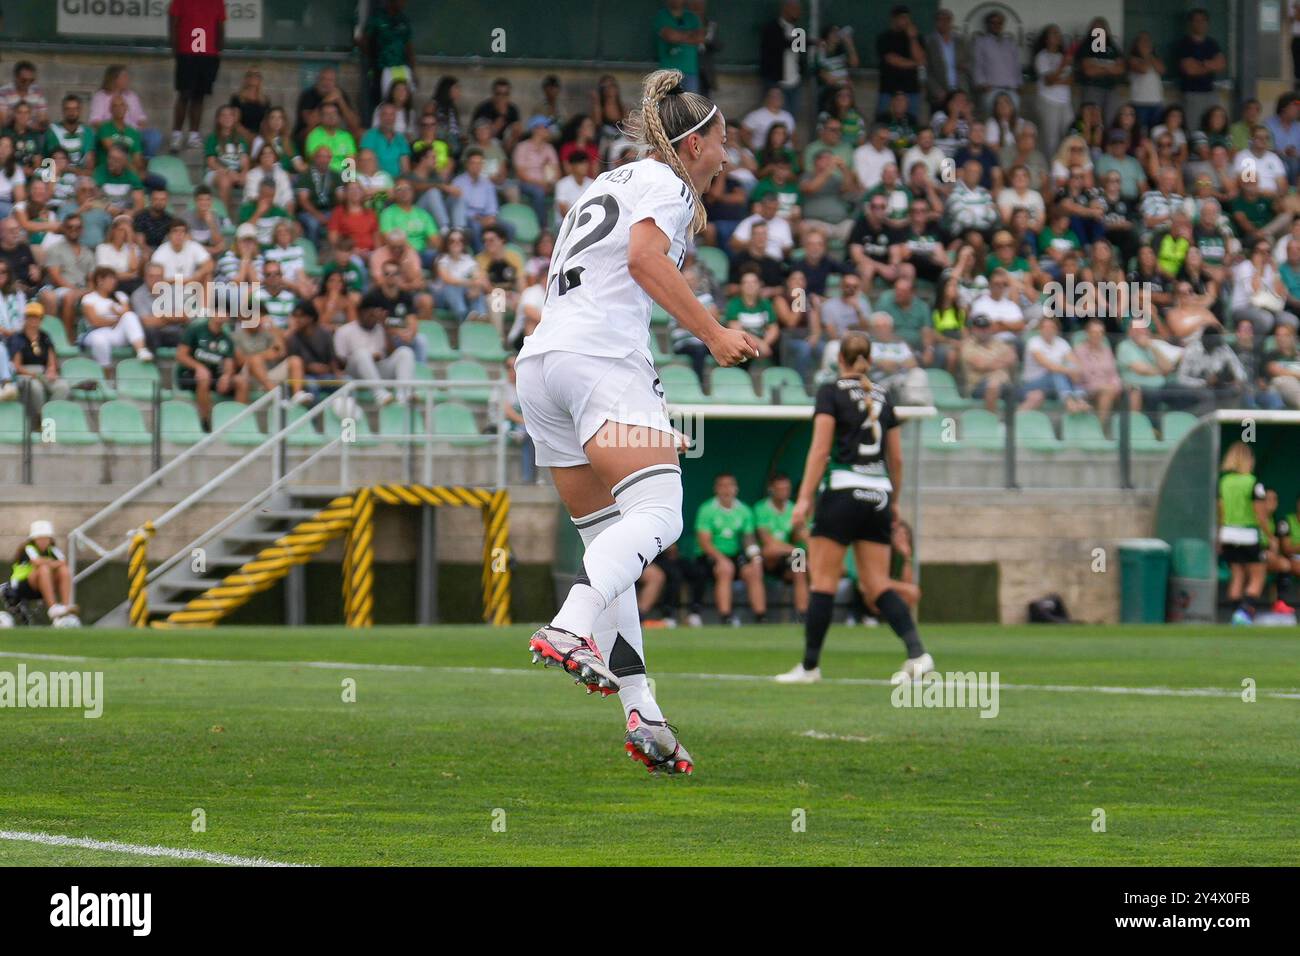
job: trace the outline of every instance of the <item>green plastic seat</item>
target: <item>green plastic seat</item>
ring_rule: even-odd
[[[298,238],[292,243],[303,251],[303,269],[309,276],[319,277],[323,271],[319,263],[316,247],[311,241],[305,238]]]
[[[508,203],[499,207],[497,218],[514,228],[514,242],[526,245],[535,242],[540,232],[540,225],[532,206],[516,203]]]
[[[327,407],[323,415],[322,427],[325,438],[329,440],[342,438],[343,428],[342,419],[332,402]],[[368,419],[364,413],[353,419],[353,434],[358,441],[369,439],[372,435]]]
[[[1194,414],[1183,411],[1169,411],[1164,413],[1161,419],[1161,435],[1166,448],[1172,450],[1179,441],[1197,425],[1199,419]]]
[[[1026,410],[1015,412],[1016,444],[1021,449],[1040,452],[1058,452],[1063,446],[1055,432],[1051,419],[1040,410]]]
[[[405,405],[394,402],[381,408],[378,417],[379,434],[386,437],[398,437],[402,445],[411,440],[404,436],[418,436],[426,433],[422,409],[414,405]]]
[[[152,434],[146,426],[143,415],[137,406],[127,401],[119,400],[110,400],[99,406],[99,435],[106,444],[115,445],[147,445],[152,443]]]
[[[248,415],[221,435],[222,440],[231,445],[244,446],[260,445],[268,438],[259,425],[255,415]],[[213,433],[239,415],[248,405],[231,400],[213,407],[212,427]]]
[[[317,447],[325,443],[326,439],[316,428],[315,423],[309,422],[299,426],[287,436],[285,440],[288,445],[295,447]],[[304,418],[309,413],[309,409],[300,405],[294,404],[286,407],[284,421],[286,427]]]
[[[74,388],[74,394],[90,400],[101,401],[116,397],[114,392],[106,382],[103,370],[95,361],[84,357],[70,357],[63,362],[60,369],[60,376]],[[85,383],[94,383],[92,388],[76,388]]]
[[[1130,441],[1133,451],[1141,453],[1163,453],[1166,449],[1164,443],[1158,439],[1150,419],[1144,414],[1140,412],[1132,412],[1129,416]],[[1118,439],[1119,429],[1119,421],[1115,418],[1112,430]]]
[[[659,376],[668,402],[676,404],[704,404],[710,402],[702,391],[699,380],[693,369],[684,365],[672,365],[660,369]]]
[[[808,393],[800,376],[794,369],[782,366],[771,366],[762,370],[760,378],[760,388],[767,401],[774,404],[795,405],[808,405],[812,403],[812,398]]]
[[[699,246],[696,250],[696,257],[700,264],[710,272],[718,283],[726,283],[730,269],[730,262],[725,252],[720,248],[712,246]]]
[[[981,404],[978,401],[966,398],[961,395],[954,377],[946,369],[934,368],[925,368],[925,372],[934,400],[935,406],[941,408],[967,408]]]
[[[178,445],[192,445],[203,439],[204,434],[196,408],[192,403],[174,399],[162,402],[160,411],[161,417],[160,427],[163,441]]]
[[[69,445],[84,446],[99,443],[99,438],[90,428],[82,405],[69,400],[52,400],[46,402],[41,411],[42,432],[52,426],[53,445]]]
[[[955,442],[947,444],[974,450],[993,451],[1002,451],[1005,447],[1005,427],[997,414],[984,408],[971,408],[963,411],[959,419]]]
[[[81,355],[78,347],[69,342],[62,322],[58,317],[47,315],[42,320],[42,329],[50,337],[54,347],[56,356],[60,359],[72,358]]]
[[[472,359],[462,359],[448,365],[445,373],[447,380],[481,382],[486,386],[491,382],[484,365]],[[490,402],[492,395],[491,388],[460,387],[446,390],[444,393],[447,398],[458,401],[480,404]]]
[[[652,309],[650,322],[652,326],[665,326],[669,324],[671,320],[671,316],[657,303],[652,303]]]
[[[443,402],[434,407],[432,433],[440,438],[448,439],[451,445],[466,446],[485,444],[493,440],[492,436],[485,436],[480,433],[472,410],[466,405],[460,402]]]
[[[195,188],[190,178],[188,168],[184,162],[178,157],[166,154],[160,154],[151,158],[148,163],[148,172],[161,177],[166,181],[168,192],[174,196],[188,197],[193,194]]]
[[[652,330],[648,338],[648,347],[656,367],[673,361],[674,357],[671,353],[665,351],[660,347],[659,340],[659,336]]]
[[[119,397],[143,402],[152,401],[154,386],[161,384],[161,374],[156,364],[152,362],[145,362],[132,357],[118,362],[115,367],[114,388]],[[164,399],[170,397],[168,390],[162,388],[160,396]]]
[[[23,429],[27,427],[24,407],[21,402],[12,401],[0,403],[0,444],[19,445],[23,442]]]
[[[742,369],[731,367],[726,368],[720,367],[713,370],[710,377],[711,390],[708,401],[713,404],[765,404],[765,399],[756,394],[749,374]]]
[[[1066,447],[1077,450],[1094,451],[1114,451],[1118,446],[1117,439],[1105,437],[1099,418],[1091,411],[1066,414],[1062,419],[1062,438]]]
[[[467,321],[459,327],[459,351],[462,357],[488,362],[503,362],[507,354],[501,343],[500,338],[494,326],[489,323],[478,321]]]
[[[446,328],[438,320],[423,320],[418,323],[419,327],[418,334],[424,338],[427,348],[427,359],[434,361],[454,361],[460,357],[459,352],[451,346],[449,337]]]

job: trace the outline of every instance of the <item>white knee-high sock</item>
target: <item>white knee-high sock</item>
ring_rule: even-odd
[[[612,489],[622,520],[604,523],[582,559],[585,579],[574,584],[564,604],[552,622],[554,626],[579,635],[593,635],[597,618],[621,594],[633,586],[648,564],[664,549],[676,541],[682,530],[682,489],[680,468],[675,463],[647,466],[628,476]]]
[[[643,634],[633,588],[628,589],[598,615],[593,636],[603,659],[614,668],[620,684],[619,694],[626,718],[635,707],[645,719],[662,720],[663,716],[650,690],[644,667]],[[618,505],[614,504],[591,514],[572,518],[585,546],[589,546],[602,532],[620,520]],[[619,674],[618,670],[631,671]],[[616,655],[618,661],[611,663]]]

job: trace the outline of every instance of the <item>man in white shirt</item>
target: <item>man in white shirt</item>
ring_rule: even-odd
[[[784,108],[784,97],[780,87],[772,87],[766,93],[762,106],[752,111],[744,117],[742,124],[748,138],[748,144],[752,150],[759,150],[764,147],[769,130],[774,125],[779,123],[785,126],[792,140],[795,129],[795,120],[793,115]]]
[[[574,151],[569,160],[570,173],[556,182],[554,195],[555,217],[557,228],[571,207],[580,197],[593,180],[590,174],[590,156],[584,151]]]
[[[855,173],[864,190],[872,189],[880,183],[883,170],[887,165],[898,163],[896,157],[889,145],[890,134],[888,128],[882,124],[875,124],[867,142],[856,148],[853,154],[853,165]]]
[[[1288,182],[1285,164],[1277,154],[1271,151],[1271,134],[1266,126],[1257,125],[1251,129],[1250,147],[1237,155],[1233,168],[1239,179],[1248,171],[1252,173],[1261,193],[1270,196],[1276,196],[1285,192]]]
[[[788,221],[779,215],[780,207],[779,198],[776,193],[768,193],[758,203],[756,213],[741,221],[731,237],[730,244],[733,252],[739,252],[748,244],[753,227],[757,223],[762,222],[767,224],[768,232],[766,255],[778,260],[784,259],[786,254],[794,246],[794,238]]]
[[[389,331],[385,321],[386,309],[383,298],[372,290],[361,302],[357,319],[340,327],[334,334],[334,349],[339,361],[344,364],[346,373],[351,379],[375,381],[384,379],[398,381],[414,379],[415,370],[415,354],[411,348],[401,343]],[[395,399],[404,404],[410,396],[410,387],[398,387],[395,393],[386,388],[380,387],[373,390],[377,401],[382,407]]]
[[[165,281],[171,283],[178,279],[182,282],[204,281],[211,276],[213,269],[212,258],[202,245],[190,238],[188,225],[183,220],[174,220],[168,234],[168,241],[160,246],[153,254],[151,261],[163,267]]]
[[[995,337],[1013,344],[1027,324],[1023,311],[1018,303],[1008,295],[1011,283],[1010,277],[1005,269],[998,268],[989,276],[989,289],[974,300],[969,309],[969,315],[982,314],[988,318],[995,332]]]

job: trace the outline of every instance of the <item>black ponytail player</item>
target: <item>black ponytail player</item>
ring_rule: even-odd
[[[797,527],[812,513],[815,490],[821,485],[809,546],[811,592],[805,627],[805,660],[776,679],[784,683],[811,683],[820,680],[819,656],[832,616],[834,596],[843,572],[845,551],[853,545],[862,593],[906,645],[908,659],[893,677],[894,684],[915,679],[934,669],[934,662],[922,645],[904,594],[912,596],[910,588],[890,579],[891,531],[898,512],[898,496],[902,475],[902,451],[897,419],[885,390],[869,381],[871,342],[866,333],[850,332],[840,342],[838,379],[819,388],[815,401],[813,438],[792,519]]]

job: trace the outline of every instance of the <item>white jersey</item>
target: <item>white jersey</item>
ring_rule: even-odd
[[[652,299],[630,275],[627,259],[632,225],[651,218],[670,240],[668,255],[681,268],[695,204],[691,190],[665,163],[646,158],[601,174],[590,184],[565,217],[552,255],[540,323],[525,340],[519,358],[559,351],[619,359],[637,351],[649,358],[648,344]]]

